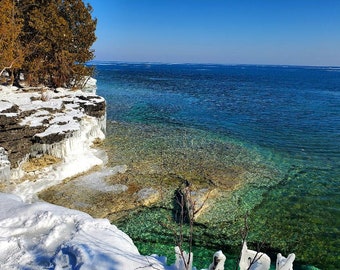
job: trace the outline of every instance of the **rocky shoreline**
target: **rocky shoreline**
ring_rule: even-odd
[[[85,172],[97,165],[103,164],[102,158],[98,158],[96,151],[91,145],[105,138],[106,124],[106,103],[104,98],[96,95],[96,81],[91,78],[85,88],[77,91],[61,88],[54,89],[42,88],[25,88],[7,87],[1,86],[0,91],[0,180],[7,189],[14,189],[18,187],[11,186],[11,182],[19,183],[36,182],[44,178],[44,183],[40,183],[42,187],[49,186],[47,177],[49,173],[53,173],[53,178],[59,181]],[[72,164],[75,165],[72,170],[68,169]],[[75,161],[81,157],[79,161]]]
[[[3,269],[19,269],[31,266],[35,269],[56,268],[78,269],[79,267],[89,269],[110,269],[117,264],[123,269],[154,269],[153,264],[159,269],[167,269],[164,262],[155,257],[141,255],[129,236],[104,219],[95,219],[84,213],[43,202],[38,197],[38,193],[67,179],[90,172],[93,168],[102,167],[106,162],[105,151],[98,149],[98,143],[105,138],[106,126],[106,101],[95,94],[95,80],[91,80],[87,88],[76,91],[65,89],[20,89],[13,87],[0,87],[0,218],[1,222],[0,263]]]
[[[77,209],[87,213],[94,217],[104,218],[112,221],[124,215],[126,211],[140,207],[147,207],[160,203],[160,208],[165,201],[171,202],[173,194],[173,188],[185,179],[179,175],[173,173],[171,179],[162,179],[160,183],[152,184],[154,178],[146,179],[146,175],[142,172],[142,179],[135,179],[135,175],[129,171],[130,164],[116,165],[88,174],[93,167],[105,165],[106,153],[96,147],[98,142],[104,140],[106,129],[106,106],[105,99],[96,95],[95,80],[90,80],[89,86],[81,91],[60,88],[54,89],[41,88],[39,89],[7,87],[0,87],[0,191],[17,195],[26,203],[32,203],[42,199],[51,203],[65,206],[72,209]],[[218,197],[230,196],[233,187],[238,185],[241,175],[245,183],[248,178],[244,175],[243,171],[232,163],[228,168],[233,174],[222,183],[213,180],[208,189],[205,184],[192,193],[194,202],[201,212],[206,212],[199,221],[203,224],[209,219],[209,213],[216,215],[216,204]],[[63,181],[85,173],[84,177],[79,177],[73,181]],[[158,174],[154,163],[150,172]],[[209,174],[209,179],[215,180],[214,174]],[[269,268],[270,262],[269,256],[267,262]],[[231,152],[232,146],[226,148]],[[256,172],[252,172],[252,176],[256,176]],[[169,191],[165,188],[169,183]],[[211,211],[204,211],[207,207]],[[197,218],[201,214],[197,211]],[[189,180],[193,177],[188,174]],[[223,210],[223,216],[227,211]],[[241,252],[246,254],[248,250]]]

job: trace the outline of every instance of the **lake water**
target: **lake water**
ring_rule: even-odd
[[[214,160],[215,166],[235,160],[237,168],[240,164],[254,175],[260,175],[259,179],[245,187],[237,195],[243,207],[250,211],[250,224],[249,241],[265,242],[267,252],[296,253],[300,269],[309,264],[324,269],[337,269],[340,258],[340,83],[340,69],[324,67],[200,65],[164,64],[133,64],[102,62],[96,63],[97,93],[107,99],[108,139],[116,140],[124,132],[128,132],[135,141],[126,144],[130,153],[144,143],[143,151],[150,151],[161,159],[165,143],[167,148],[178,149],[181,144],[185,148],[209,152],[208,160]],[[154,208],[131,214],[131,218],[121,222],[120,227],[128,232],[142,252],[154,251],[160,254],[170,245],[161,242],[160,232],[152,226],[138,230],[140,223],[132,224],[138,220],[153,220],[165,210]],[[233,236],[216,231],[207,238],[196,244],[198,253],[211,256],[203,247],[213,250],[220,248],[226,253],[236,254],[232,247],[237,243],[212,240],[216,238],[226,241]],[[219,229],[232,231],[234,218],[230,218],[227,223],[219,223],[231,227]],[[201,143],[193,147],[187,146],[193,141]],[[268,176],[261,175],[261,163]],[[222,172],[213,176],[223,178]],[[192,170],[199,170],[198,166],[193,166]],[[158,142],[163,138],[163,144]]]

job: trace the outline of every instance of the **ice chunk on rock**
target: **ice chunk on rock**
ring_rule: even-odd
[[[0,147],[0,181],[5,181],[10,179],[10,163],[8,159],[7,153],[3,147]]]

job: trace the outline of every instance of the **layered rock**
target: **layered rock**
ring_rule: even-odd
[[[0,94],[0,146],[4,150],[0,153],[6,153],[11,169],[12,174],[11,178],[18,178],[24,176],[20,166],[28,159],[49,155],[59,158],[64,159],[71,153],[78,152],[81,154],[85,147],[89,147],[91,142],[98,138],[103,140],[106,127],[106,108],[105,100],[101,97],[95,95],[95,87],[91,92],[88,87],[87,92],[79,91],[74,91],[60,88],[56,89],[19,89],[12,87],[2,87]]]

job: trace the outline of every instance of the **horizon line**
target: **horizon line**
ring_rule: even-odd
[[[316,67],[323,68],[340,68],[340,65],[309,65],[287,64],[251,64],[229,63],[225,63],[203,62],[173,62],[151,61],[132,61],[110,60],[100,60],[94,59],[96,60],[91,60],[86,63],[90,64],[94,62],[105,62],[109,63],[126,64],[138,64],[159,65],[208,65],[229,66],[261,66],[282,67],[311,67],[318,68]]]

